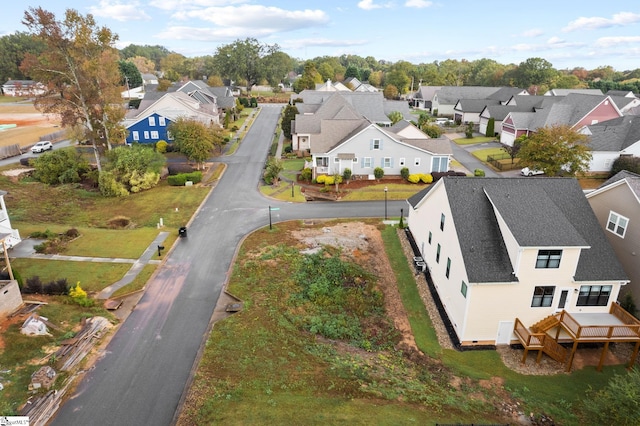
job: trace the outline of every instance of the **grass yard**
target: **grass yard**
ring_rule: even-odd
[[[479,149],[471,152],[473,156],[474,156],[483,162],[486,162],[488,156],[493,155],[497,156],[498,155],[504,154],[506,152],[501,148],[496,147],[494,148]]]
[[[381,200],[385,200],[385,186],[388,190],[386,195],[388,200],[404,200],[410,197],[425,188],[424,184],[415,184],[410,185],[406,184],[383,184],[381,183],[359,188],[350,189],[349,184],[344,184],[340,185],[341,190],[347,191],[347,194],[341,200],[348,201]]]
[[[472,138],[466,138],[466,137],[454,139],[454,142],[459,145],[467,145],[484,143],[494,141],[497,139],[494,137],[478,136],[476,136]]]

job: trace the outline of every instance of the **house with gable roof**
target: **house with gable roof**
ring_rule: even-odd
[[[570,364],[578,344],[588,342],[623,341],[640,343],[640,324],[615,302],[622,287],[628,282],[628,278],[605,236],[576,179],[566,178],[481,178],[455,177],[445,176],[429,187],[409,198],[408,233],[413,240],[416,253],[426,264],[426,275],[434,297],[441,306],[460,346],[511,344],[524,341],[525,349],[540,350]],[[571,355],[558,343],[573,342]]]
[[[553,103],[547,108],[537,109],[533,112],[510,112],[503,121],[501,127],[501,142],[511,146],[518,137],[523,135],[530,136],[539,128],[555,125],[567,125],[578,131],[587,126],[622,116],[622,114],[610,97],[604,95],[600,96],[577,93],[570,93],[558,101]]]
[[[409,168],[411,173],[430,173],[434,171],[448,171],[451,149],[447,138],[432,139],[406,120],[402,120],[393,126],[383,127],[369,117],[360,113],[352,100],[378,99],[375,93],[359,93],[355,97],[351,91],[349,96],[345,96],[341,93],[336,93],[324,99],[316,108],[301,107],[292,124],[292,146],[295,151],[308,151],[312,157],[313,178],[325,174],[343,173],[346,168],[350,169],[354,178],[373,178],[375,167],[382,167],[387,175],[400,175],[400,170],[405,167]]]
[[[589,167],[589,172],[610,172],[614,161],[621,156],[633,156],[640,157],[640,116],[627,115],[590,125],[582,129],[580,132],[589,136],[588,145],[592,153],[592,157]]]
[[[498,104],[507,102],[513,95],[518,94],[524,95],[528,93],[526,90],[512,87],[494,87],[472,86],[443,86],[435,92],[431,101],[431,110],[435,112],[437,109],[437,115],[440,116],[454,117],[456,104],[461,100],[489,100],[498,101]]]
[[[180,118],[192,119],[207,125],[220,125],[219,112],[216,103],[202,103],[197,99],[181,91],[174,92],[146,92],[145,97],[137,110],[129,110],[123,123],[128,131],[126,143],[155,143],[161,140],[169,142],[172,138],[168,131],[169,125]]]
[[[630,281],[621,291],[621,296],[627,293],[631,294],[637,306],[640,306],[640,263],[637,259],[640,255],[640,175],[625,171],[621,171],[605,182],[597,189],[588,193],[586,197],[598,220],[607,238]],[[623,299],[619,296],[618,301]]]
[[[2,93],[6,96],[10,96],[17,97],[15,96],[26,97],[33,97],[44,94],[46,92],[46,88],[44,84],[30,80],[13,80],[11,79],[2,84]]]
[[[549,106],[563,98],[559,97],[525,95],[513,95],[506,103],[502,103],[495,105],[486,105],[484,109],[480,112],[478,120],[480,133],[486,134],[487,125],[490,119],[494,118],[494,131],[499,135],[501,134],[502,122],[510,112],[534,112]]]

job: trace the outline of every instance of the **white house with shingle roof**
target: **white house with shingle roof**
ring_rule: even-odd
[[[588,145],[592,153],[592,157],[589,167],[589,171],[594,172],[610,172],[614,161],[621,156],[633,156],[640,157],[640,116],[635,116],[627,115],[585,127],[580,132],[589,136],[589,140]]]
[[[417,248],[427,266],[428,278],[461,346],[508,344],[517,340],[513,333],[516,317],[527,327],[561,310],[577,316],[587,314],[607,314],[615,302],[621,287],[628,282],[627,276],[606,238],[577,181],[569,178],[481,178],[445,176],[429,187],[408,199],[408,226]]]

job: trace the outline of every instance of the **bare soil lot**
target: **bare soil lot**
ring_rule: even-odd
[[[16,127],[0,131],[0,146],[6,146],[18,144],[22,147],[27,147],[38,141],[40,137],[54,132],[59,130],[59,119],[52,115],[42,114],[35,109],[32,104],[4,104],[0,106],[0,124],[16,124]]]

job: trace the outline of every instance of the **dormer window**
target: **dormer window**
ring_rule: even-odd
[[[559,268],[560,262],[562,255],[562,250],[539,250],[536,262],[536,269]]]

